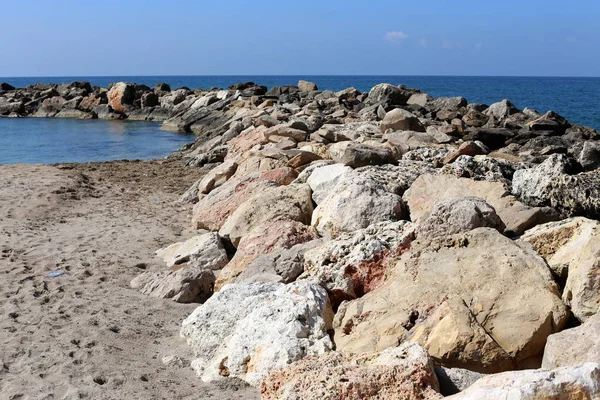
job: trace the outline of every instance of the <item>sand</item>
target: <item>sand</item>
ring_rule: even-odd
[[[145,269],[166,268],[153,254],[160,247],[194,236],[188,220],[191,207],[173,203],[203,172],[198,168],[182,167],[175,161],[136,162],[61,164],[56,166],[24,165],[0,166],[0,399],[253,399],[259,397],[256,390],[234,380],[218,385],[202,383],[186,363],[193,356],[178,332],[182,321],[197,306],[178,304],[170,300],[155,299],[138,293],[129,287],[129,281]],[[182,362],[163,363],[163,357],[179,356]],[[53,271],[63,271],[62,276],[48,277]]]

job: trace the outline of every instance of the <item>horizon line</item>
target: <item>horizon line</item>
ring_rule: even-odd
[[[139,77],[143,78],[162,77],[442,77],[479,78],[568,78],[595,79],[600,78],[600,76],[588,76],[550,75],[453,75],[431,74],[422,75],[412,74],[397,75],[389,74],[342,74],[338,75],[328,74],[231,74],[213,75],[209,74],[189,75],[182,74],[178,75],[170,75],[165,75],[46,75],[24,76],[0,76],[0,79],[46,78],[122,78]]]

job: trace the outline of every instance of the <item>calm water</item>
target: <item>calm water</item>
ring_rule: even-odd
[[[86,120],[43,118],[0,118],[0,164],[25,163],[87,162],[94,161],[105,161],[123,159],[147,159],[164,157],[189,142],[194,141],[192,136],[159,130],[161,123],[125,121]]]
[[[543,112],[550,110],[556,111],[572,122],[593,127],[600,130],[600,78],[502,77],[385,76],[123,76],[119,77],[50,77],[0,78],[0,82],[7,82],[19,88],[36,83],[57,83],[78,81],[88,81],[95,85],[106,87],[110,82],[127,81],[153,86],[158,82],[166,82],[173,88],[184,86],[195,88],[225,87],[240,82],[251,81],[270,87],[278,85],[296,84],[300,78],[316,82],[320,89],[340,90],[352,86],[362,91],[367,91],[374,85],[384,82],[418,88],[434,96],[462,96],[471,102],[490,104],[507,98],[520,108],[531,107]],[[193,138],[158,130],[160,124],[129,122],[88,121],[32,118],[14,120],[0,118],[0,163],[48,163],[70,161],[90,161],[162,157]]]
[[[352,86],[362,91],[367,91],[376,84],[385,82],[397,85],[401,84],[420,89],[434,96],[464,96],[468,101],[488,104],[508,98],[520,108],[531,107],[543,112],[550,110],[556,111],[572,122],[600,129],[600,78],[504,77],[453,77],[431,76],[134,76],[124,77],[80,77],[20,78],[0,78],[0,82],[5,81],[17,87],[23,87],[37,82],[52,83],[70,82],[76,80],[90,81],[93,85],[106,86],[111,82],[126,81],[154,86],[157,82],[167,82],[174,88],[184,86],[195,88],[226,87],[233,84],[245,81],[252,81],[270,87],[278,85],[295,84],[300,78],[316,82],[320,89],[340,90]]]

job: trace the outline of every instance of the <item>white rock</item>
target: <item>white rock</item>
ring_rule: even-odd
[[[229,261],[225,250],[217,233],[211,232],[205,234],[193,237],[184,242],[175,243],[165,248],[156,251],[156,255],[164,260],[169,268],[191,261],[198,267],[205,269],[218,270],[223,268]]]
[[[183,321],[181,334],[193,349],[197,358],[192,362],[192,366],[203,381],[214,381],[228,376],[241,378],[255,387],[273,368],[281,368],[308,355],[321,355],[331,350],[333,346],[327,332],[330,327],[333,315],[325,290],[312,282],[300,281],[287,285],[276,283],[232,284],[224,287]]]
[[[321,164],[313,170],[306,182],[310,187],[312,191],[312,198],[316,204],[320,204],[339,180],[341,176],[351,171],[351,168],[343,164],[335,164],[331,165]]]

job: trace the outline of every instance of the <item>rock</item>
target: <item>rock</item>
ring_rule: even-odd
[[[392,400],[405,399],[415,400],[438,399],[443,397],[437,392],[438,384],[431,360],[425,351],[419,346],[412,344],[405,344],[398,347],[386,350],[380,354],[364,355],[357,357],[348,357],[338,353],[330,353],[322,357],[308,357],[285,368],[272,372],[261,384],[261,398],[267,400],[292,400],[353,399]]]
[[[374,86],[370,91],[367,100],[368,104],[376,104],[378,103],[385,104],[389,106],[399,106],[406,105],[407,101],[413,93],[408,93],[400,88],[390,84],[384,83]]]
[[[445,157],[442,164],[448,164],[453,162],[459,157],[463,155],[472,156],[485,154],[489,153],[489,149],[482,143],[477,141],[467,141],[462,143],[456,151],[452,152]]]
[[[330,327],[332,315],[325,290],[312,282],[301,281],[287,285],[276,283],[234,284],[226,286],[193,312],[182,324],[181,335],[193,349],[197,358],[192,361],[192,366],[203,381],[212,381],[228,377],[237,377],[256,387],[271,370],[284,367],[307,356],[318,356],[330,351],[333,346],[327,332]]]
[[[444,148],[430,147],[421,147],[421,148],[410,150],[402,155],[402,160],[424,162],[430,164],[435,167],[438,167],[442,165],[443,160],[450,152],[449,150]]]
[[[462,107],[467,106],[467,100],[462,97],[450,97],[452,98],[444,97],[440,97],[436,99],[431,103],[433,110],[447,110],[456,111]]]
[[[210,171],[199,181],[198,186],[198,192],[204,194],[208,194],[212,190],[219,187],[225,183],[236,172],[238,165],[235,161],[230,159],[225,161],[220,165],[216,167]]]
[[[215,279],[214,272],[208,269],[193,267],[190,267],[174,271],[146,272],[133,279],[130,284],[131,288],[139,290],[142,293],[154,297],[169,299],[181,303],[203,303],[213,294]]]
[[[416,116],[408,111],[400,108],[396,108],[386,113],[386,114],[381,124],[381,131],[385,133],[388,129],[394,131],[405,131],[407,130],[421,132],[426,132],[424,127]]]
[[[317,85],[314,83],[302,80],[300,80],[297,85],[300,91],[303,92],[308,92],[317,91],[318,89]]]
[[[469,110],[462,118],[462,119],[466,126],[471,127],[475,127],[477,128],[482,127],[489,121],[489,117],[483,113],[475,110]]]
[[[556,209],[565,217],[578,215],[590,218],[600,218],[600,174],[597,170],[572,175],[576,170],[574,163],[563,154],[553,154],[542,163],[532,168],[517,170],[513,177],[512,193],[525,203],[534,206],[550,206]]]
[[[437,362],[446,367],[465,368],[480,372],[494,372],[539,363],[547,336],[560,330],[570,316],[558,294],[558,289],[545,263],[533,250],[521,247],[492,228],[479,228],[463,234],[456,235],[434,246],[428,246],[418,251],[404,253],[389,273],[383,285],[359,299],[342,303],[336,315],[334,324],[337,349],[345,353],[359,353],[385,349],[407,340],[421,344]]]
[[[383,135],[383,139],[405,152],[425,147],[430,147],[438,143],[436,139],[429,133],[410,131],[394,131],[392,132],[388,132]]]
[[[123,82],[119,82],[114,84],[107,94],[108,98],[108,104],[116,111],[122,113],[126,113],[132,109],[132,106],[135,99],[135,85]]]
[[[339,142],[334,144],[329,147],[329,155],[334,162],[344,164],[350,167],[355,168],[371,165],[378,165],[395,163],[400,155],[390,146],[385,144],[369,143]]]
[[[323,164],[320,165],[312,171],[306,182],[310,187],[312,191],[312,200],[318,205],[324,200],[336,184],[341,176],[353,170],[351,168],[343,164],[335,164],[331,165]]]
[[[374,289],[383,282],[389,261],[406,251],[415,237],[416,225],[406,221],[382,222],[371,225],[364,229],[342,234],[336,238],[308,251],[304,255],[304,273],[300,278],[314,281],[327,289],[334,311],[343,300],[349,300],[361,297]]]
[[[93,119],[97,116],[92,113],[83,111],[76,109],[63,109],[55,115],[53,116],[56,118],[63,118],[84,119]]]
[[[522,240],[532,245],[534,249],[545,259],[553,272],[564,283],[563,300],[571,309],[574,315],[581,321],[585,321],[597,312],[600,305],[600,266],[597,261],[600,257],[600,222],[580,217],[578,217],[556,222],[552,222],[534,227],[521,236]]]
[[[494,103],[487,108],[483,113],[489,117],[494,116],[495,118],[502,119],[507,117],[520,111],[508,100],[503,100],[500,102]]]
[[[508,400],[569,399],[597,399],[600,395],[600,364],[588,363],[579,366],[555,369],[551,371],[541,370],[532,370],[508,372],[500,374],[487,376],[479,380],[465,391],[447,398],[453,400]]]
[[[475,128],[470,134],[465,137],[465,139],[474,140],[478,140],[490,149],[495,150],[505,147],[511,139],[515,137],[516,133],[508,129],[504,128]]]
[[[552,209],[544,208],[534,208],[526,206],[510,195],[504,184],[500,182],[478,181],[446,175],[423,175],[416,179],[408,191],[404,194],[404,198],[410,210],[411,220],[420,224],[429,217],[436,202],[440,200],[448,200],[466,197],[477,197],[483,199],[492,206],[505,225],[507,234],[520,235],[526,230],[536,225],[557,219],[557,215]]]
[[[509,188],[515,170],[524,167],[502,159],[481,155],[473,157],[464,155],[457,158],[452,164],[445,165],[439,172],[443,174],[450,174],[459,177],[470,178],[476,180],[495,181],[504,183]]]
[[[0,92],[3,91],[10,91],[15,90],[15,87],[5,82],[1,82],[3,83],[0,83]]]
[[[235,280],[236,283],[273,282],[290,283],[296,280],[304,270],[304,255],[307,251],[324,243],[322,239],[316,239],[308,242],[295,245],[290,248],[279,247],[267,254],[261,255],[249,264],[246,268]]]
[[[578,161],[583,168],[587,171],[594,170],[600,168],[600,143],[589,141],[584,142],[582,150],[579,154]]]
[[[548,111],[547,113],[540,117],[528,123],[527,125],[531,130],[536,131],[551,131],[558,135],[564,134],[566,130],[570,125],[566,119],[556,113],[552,111]]]
[[[453,368],[435,367],[435,372],[439,382],[440,388],[440,393],[445,396],[453,395],[465,390],[472,385],[478,380],[486,376],[487,375],[465,369],[457,368]]]
[[[271,188],[257,193],[241,204],[237,208],[227,219],[220,229],[218,234],[227,238],[237,247],[243,236],[247,235],[256,227],[263,223],[281,218],[285,218],[306,224],[310,224],[313,209],[310,186],[306,185],[292,185]]]
[[[156,255],[161,258],[166,262],[167,267],[173,270],[180,269],[182,264],[189,262],[195,266],[202,269],[219,270],[223,268],[229,261],[225,250],[217,233],[211,232],[189,238],[184,242],[175,243],[165,248],[156,251]]]
[[[437,201],[434,205],[430,215],[421,225],[419,229],[419,237],[432,239],[438,237],[445,237],[460,233],[464,233],[477,228],[484,227],[492,228],[497,230],[501,233],[505,231],[505,226],[493,207],[484,200],[476,197],[467,197],[455,199]]]
[[[255,227],[245,236],[241,238],[235,254],[229,263],[224,267],[219,276],[216,283],[215,290],[218,290],[226,284],[238,281],[238,276],[244,272],[250,264],[262,255],[271,253],[274,249],[281,248],[288,249],[295,245],[311,241],[317,239],[318,235],[315,229],[302,223],[285,218],[277,220],[268,220],[264,223]]]
[[[56,96],[54,97],[48,98],[43,101],[40,107],[32,116],[35,117],[43,117],[41,118],[53,117],[60,112],[63,108],[66,101],[65,99],[61,97]]]
[[[591,317],[582,325],[578,327],[569,329],[563,331],[549,336],[546,345],[542,362],[542,368],[551,370],[557,368],[575,366],[589,362],[600,363],[600,314],[596,314]]]
[[[267,129],[263,126],[255,128],[250,128],[242,132],[237,136],[228,142],[229,147],[228,158],[231,158],[240,155],[256,146],[262,145],[268,143],[268,141],[264,135],[266,130]]]
[[[0,115],[8,115],[14,113],[20,113],[24,111],[24,105],[22,101],[11,101],[3,97],[0,97]]]
[[[160,97],[160,103],[161,107],[169,109],[173,108],[184,101],[190,92],[188,89],[182,88],[181,89],[177,89],[167,94]]]
[[[115,111],[110,105],[106,104],[99,104],[93,108],[93,112],[96,114],[99,119],[106,120],[117,120],[122,119],[126,116],[121,113]]]
[[[280,124],[267,129],[264,132],[264,137],[268,140],[274,142],[278,142],[277,138],[288,138],[298,142],[304,141],[307,135],[306,131],[298,129],[292,128],[291,126],[284,124]]]
[[[416,93],[412,95],[411,95],[409,99],[407,100],[407,104],[410,105],[412,104],[422,106],[420,107],[425,107],[426,104],[434,99],[433,97],[425,93]]]
[[[142,95],[140,99],[140,103],[142,108],[150,107],[154,107],[159,105],[159,97],[153,92],[147,92]]]
[[[364,167],[345,174],[340,178],[335,186],[317,207],[312,215],[312,224],[322,236],[335,237],[344,232],[352,232],[378,222],[402,220],[407,217],[406,208],[399,194],[404,192],[419,175],[429,170],[425,165],[403,161],[397,166],[388,165],[373,167]]]

